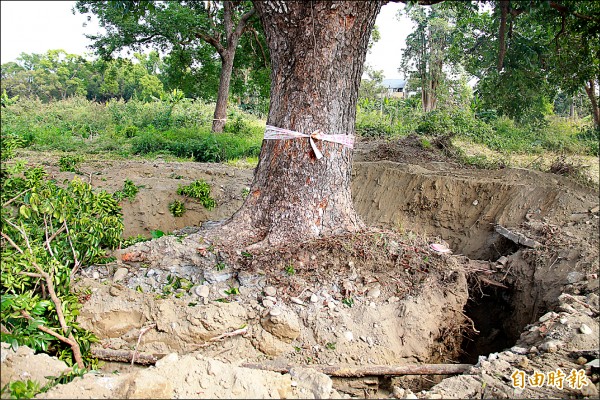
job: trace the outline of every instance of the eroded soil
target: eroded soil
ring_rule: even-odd
[[[81,168],[81,178],[113,193],[129,178],[141,188],[134,201],[122,200],[126,236],[145,235],[156,229],[175,234],[118,251],[116,263],[82,269],[77,286],[90,292],[78,321],[101,339],[98,349],[162,358],[153,368],[106,363],[104,375],[90,375],[52,390],[43,396],[57,398],[162,398],[282,398],[385,397],[464,398],[598,397],[598,193],[562,176],[521,169],[480,170],[462,167],[436,150],[424,150],[411,138],[393,142],[360,142],[356,152],[353,174],[353,198],[358,212],[371,228],[358,234],[329,238],[247,253],[242,249],[221,246],[196,227],[227,218],[242,204],[244,188],[250,185],[253,169],[213,164],[126,160],[88,160]],[[477,364],[463,375],[456,376],[331,378],[306,366],[416,365],[425,363]],[[510,375],[518,368],[529,375],[558,369],[587,371],[588,385],[559,387],[550,385],[513,387]],[[210,212],[196,202],[176,194],[177,187],[200,178],[209,183],[218,206]],[[28,371],[18,361],[32,355],[3,349],[2,385]],[[56,156],[41,160],[28,154],[61,181],[75,174],[58,172]],[[168,204],[176,198],[185,201],[187,212],[177,219],[168,212]],[[531,240],[534,246],[519,244],[499,233],[498,225]],[[241,367],[249,362],[273,370],[297,367],[284,374]],[[440,254],[432,250],[431,244],[446,245],[454,254]],[[123,371],[119,376],[108,373],[115,369]]]

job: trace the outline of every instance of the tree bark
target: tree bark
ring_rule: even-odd
[[[212,129],[213,133],[222,133],[226,122],[227,112],[227,106],[235,53],[240,39],[245,30],[251,16],[256,12],[252,9],[242,15],[236,25],[234,25],[233,13],[234,15],[233,2],[229,1],[223,1],[223,13],[226,42],[224,46],[220,41],[220,35],[211,36],[199,31],[197,35],[215,48],[219,54],[222,63],[220,77],[216,106],[213,118]]]
[[[356,115],[356,103],[363,65],[372,28],[381,6],[381,2],[337,2],[323,1],[301,2],[267,1],[254,3],[264,28],[270,51],[272,65],[270,110],[266,124],[309,134],[317,130],[327,134],[353,134]],[[238,243],[246,245],[253,243],[276,245],[295,240],[305,240],[316,237],[359,230],[364,226],[354,209],[350,189],[352,150],[340,144],[323,141],[315,141],[325,157],[317,160],[307,138],[283,140],[264,140],[250,193],[242,207],[222,228],[234,234]]]
[[[600,129],[600,110],[597,98],[596,93],[595,83],[593,79],[590,79],[585,86],[585,90],[591,103],[592,109],[592,113],[595,127]]]
[[[235,48],[229,48],[224,51],[222,58],[222,64],[216,104],[213,118],[212,129],[213,133],[222,133],[226,122],[229,91],[233,67],[235,52]]]

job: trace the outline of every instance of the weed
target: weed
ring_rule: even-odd
[[[241,194],[242,198],[245,199],[247,198],[250,192],[250,188],[248,187],[246,187],[242,189]]]
[[[220,262],[215,265],[215,269],[218,271],[221,271],[225,269],[226,268],[226,264],[222,262]]]
[[[285,269],[286,274],[290,276],[294,275],[296,272],[293,265],[294,264],[290,264],[286,266]]]
[[[237,295],[240,293],[238,288],[234,287],[230,287],[230,288],[224,291],[224,293],[230,296]]]
[[[334,342],[330,342],[326,343],[326,348],[330,350],[335,350],[336,348],[336,343]]]
[[[175,217],[180,217],[184,214],[186,210],[185,206],[182,202],[178,200],[175,200],[169,204],[169,210],[171,214]]]
[[[247,259],[252,259],[253,257],[253,255],[251,253],[244,251],[241,252],[242,257],[246,258]]]
[[[347,298],[343,298],[342,301],[343,304],[349,307],[352,307],[354,303],[354,299],[351,297],[345,297]]]
[[[70,172],[79,173],[78,165],[83,161],[83,157],[80,155],[68,155],[62,156],[59,160],[59,170],[62,172]]]
[[[215,200],[210,196],[211,189],[209,184],[202,180],[197,180],[186,186],[180,186],[177,190],[177,194],[186,196],[191,198],[195,198],[199,200],[202,205],[206,208],[210,210],[216,206]]]
[[[123,189],[115,192],[113,196],[119,202],[126,198],[131,202],[135,197],[139,191],[139,187],[140,188],[144,186],[136,186],[130,179],[125,179]]]
[[[152,230],[150,231],[152,239],[156,239],[165,236],[165,233],[163,231],[159,230]]]

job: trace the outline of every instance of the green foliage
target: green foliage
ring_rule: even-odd
[[[47,283],[40,275],[42,270],[50,276],[67,325],[80,347],[85,363],[92,363],[89,352],[90,346],[96,339],[93,334],[80,328],[76,322],[80,306],[77,294],[70,291],[73,270],[83,266],[107,261],[105,250],[115,248],[120,244],[123,227],[121,210],[115,199],[104,191],[94,192],[91,186],[77,178],[60,187],[52,180],[48,179],[45,171],[40,167],[26,167],[22,162],[3,170],[1,178],[2,190],[0,200],[3,206],[1,211],[2,299],[0,308],[3,324],[8,331],[2,331],[1,340],[15,345],[26,345],[34,349],[54,355],[72,365],[74,361],[70,346],[36,327],[42,325],[57,332],[62,331],[56,312],[56,304],[46,298],[48,292]]]
[[[83,161],[83,157],[80,155],[68,155],[62,156],[59,160],[59,170],[64,173],[65,171],[79,173],[78,165]]]
[[[343,304],[349,307],[352,307],[354,303],[354,299],[351,297],[345,297],[347,298],[343,298],[342,301]]]
[[[293,264],[290,264],[286,266],[285,269],[286,274],[290,276],[294,275],[296,272],[294,267]]]
[[[203,206],[208,209],[213,209],[216,205],[215,201],[210,195],[211,189],[209,184],[202,180],[197,180],[185,186],[180,186],[177,190],[177,194],[184,195],[193,198],[198,199]]]
[[[238,288],[236,287],[230,287],[230,288],[225,290],[224,293],[230,296],[237,295],[240,293]]]
[[[168,208],[169,208],[170,213],[175,217],[180,217],[185,213],[186,209],[184,203],[178,200],[174,200],[174,201],[170,203]]]
[[[39,383],[28,379],[29,380],[24,381],[18,380],[7,383],[2,389],[1,394],[8,393],[11,399],[30,399],[42,391]]]
[[[133,200],[139,191],[140,186],[135,185],[131,180],[127,179],[124,182],[124,186],[122,190],[116,191],[112,196],[119,202],[125,198],[130,199],[128,200],[133,201]]]
[[[0,157],[1,161],[5,161],[11,159],[15,156],[15,149],[21,147],[23,143],[23,140],[16,136],[11,134],[6,135],[2,133],[0,136]]]
[[[226,268],[226,264],[222,262],[220,262],[215,265],[215,269],[218,271],[221,271],[225,269]]]

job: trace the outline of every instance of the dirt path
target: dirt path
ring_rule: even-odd
[[[408,141],[404,143],[365,142],[358,146],[353,172],[353,196],[357,210],[371,228],[362,234],[330,238],[249,254],[233,248],[225,248],[190,227],[229,217],[242,203],[244,190],[252,180],[252,169],[224,165],[154,161],[88,160],[80,169],[93,186],[113,192],[122,188],[125,178],[142,187],[135,199],[122,201],[127,236],[145,235],[156,229],[174,234],[118,252],[119,261],[109,266],[83,268],[77,286],[90,288],[92,295],[81,310],[80,325],[98,334],[102,348],[164,357],[155,367],[143,368],[108,362],[103,375],[89,375],[44,394],[50,398],[234,398],[262,397],[277,398],[379,397],[418,398],[510,398],[598,396],[598,193],[560,176],[521,169],[481,170],[462,168],[437,152],[425,151]],[[478,364],[462,376],[332,378],[306,367],[321,365],[359,366],[462,362]],[[521,388],[511,375],[517,370],[527,374],[556,372],[559,367],[568,375],[581,370],[589,385],[533,385],[527,382]],[[209,212],[196,202],[175,194],[178,186],[200,178],[209,183],[218,206]],[[32,368],[32,354],[2,348],[2,385]],[[242,363],[255,363],[271,368],[294,364],[297,368],[285,374],[241,368]],[[41,161],[59,182],[75,175],[58,171],[56,156]],[[168,212],[168,204],[175,199],[185,201],[187,212],[177,219]],[[454,255],[435,253],[430,245],[448,246]],[[114,368],[123,371],[118,375],[109,374]]]

